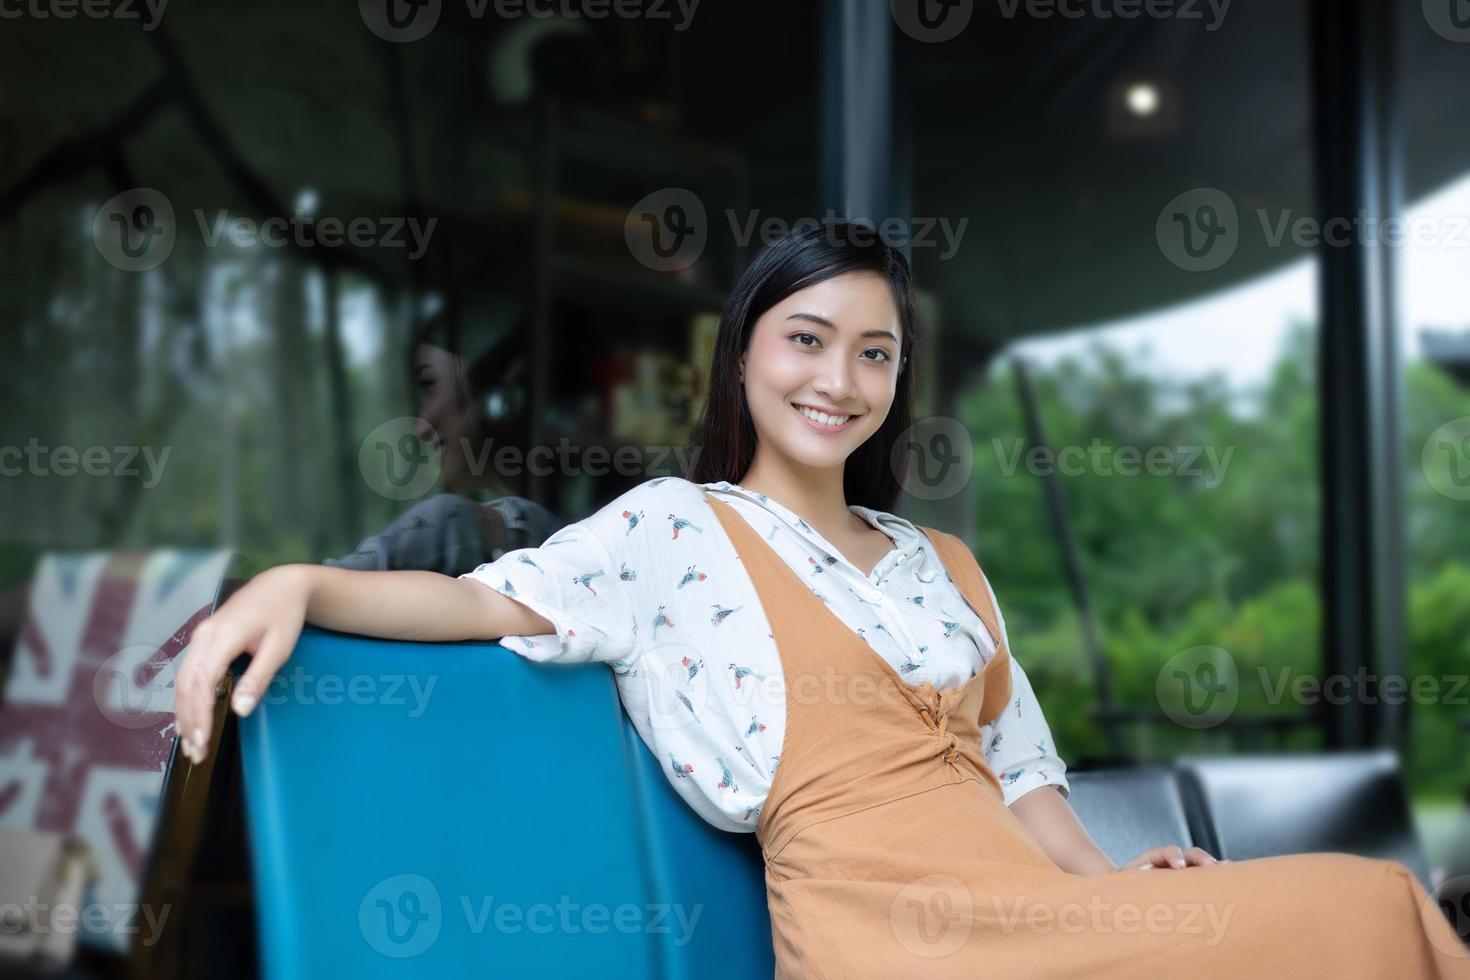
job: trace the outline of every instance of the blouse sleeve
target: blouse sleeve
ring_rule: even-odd
[[[507,636],[500,639],[502,646],[535,661],[572,663],[605,662],[621,667],[636,657],[636,627],[628,597],[629,583],[620,578],[618,556],[623,521],[617,501],[588,518],[557,530],[538,547],[514,549],[460,577],[478,581],[519,602],[551,622],[556,632],[535,636]]]
[[[1000,781],[1005,804],[1009,806],[1032,790],[1045,785],[1055,785],[1065,799],[1070,795],[1070,787],[1065,777],[1066,765],[1057,753],[1050,729],[1026,674],[1013,652],[1010,659],[1011,699],[1000,715],[982,735],[986,739],[983,749],[987,762]],[[1007,650],[1011,649],[1003,615],[991,589],[991,598]]]

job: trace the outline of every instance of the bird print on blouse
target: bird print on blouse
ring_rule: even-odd
[[[965,600],[917,527],[894,515],[855,505],[849,509],[892,540],[893,548],[866,576],[803,519],[769,497],[724,481],[702,484],[666,476],[641,483],[587,518],[558,530],[539,547],[513,550],[465,575],[527,606],[553,624],[554,634],[502,637],[499,643],[518,655],[542,662],[604,662],[612,669],[625,712],[678,794],[710,824],[728,830],[753,832],[780,763],[786,721],[785,680],[773,634],[742,561],[711,509],[706,492],[734,508],[823,604],[910,684],[931,683],[940,689],[968,680],[996,652],[995,640]],[[1007,804],[1044,784],[1068,794],[1064,763],[1050,748],[1054,740],[1014,650],[1009,662],[1014,699],[1000,717],[980,731],[979,745],[1001,784]],[[667,515],[664,522],[647,520],[649,514]],[[1006,628],[996,605],[1000,633]]]

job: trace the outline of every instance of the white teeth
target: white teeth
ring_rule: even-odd
[[[852,416],[848,415],[833,416],[802,406],[797,406],[800,412],[810,418],[824,425],[840,425],[846,422]]]

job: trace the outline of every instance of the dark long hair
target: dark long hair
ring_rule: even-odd
[[[756,322],[769,309],[797,291],[843,274],[854,272],[882,275],[889,283],[899,315],[901,330],[899,375],[893,403],[881,427],[846,459],[843,479],[846,502],[894,513],[908,461],[907,452],[895,460],[894,445],[914,420],[914,372],[911,366],[918,339],[910,266],[904,255],[867,226],[845,221],[819,223],[803,222],[764,248],[744,270],[724,303],[710,372],[707,401],[694,433],[695,460],[687,479],[694,483],[738,482],[753,461],[758,440],[739,374],[741,358],[748,348]]]

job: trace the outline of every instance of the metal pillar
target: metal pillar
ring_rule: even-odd
[[[1377,237],[1355,229],[1347,244],[1322,244],[1320,251],[1320,323],[1319,340],[1321,527],[1324,677],[1342,676],[1353,696],[1324,705],[1328,749],[1391,744],[1402,747],[1407,727],[1406,704],[1384,704],[1373,683],[1365,686],[1368,698],[1356,697],[1359,673],[1375,676],[1403,672],[1403,581],[1399,430],[1401,391],[1394,322],[1394,254]],[[1313,0],[1311,10],[1315,167],[1319,219],[1369,219],[1349,227],[1368,230],[1401,211],[1400,168],[1397,156],[1393,3],[1388,0]]]

